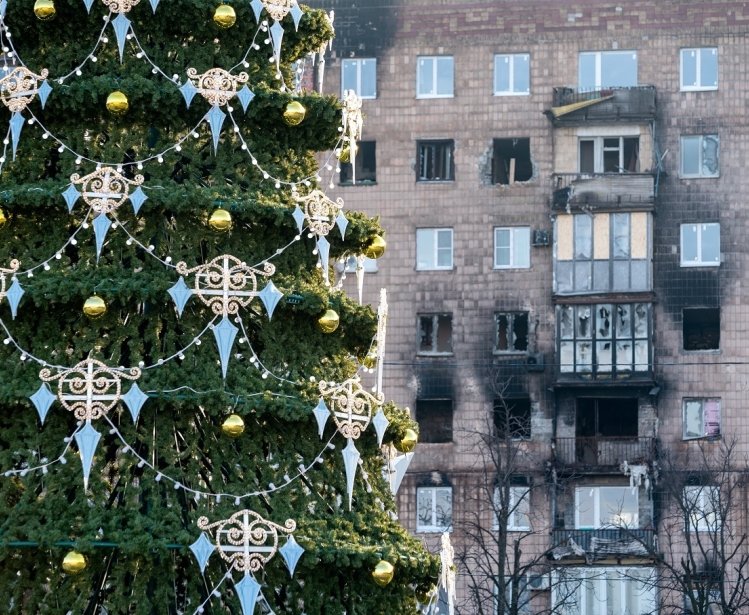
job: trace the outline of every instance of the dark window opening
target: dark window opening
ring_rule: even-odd
[[[452,442],[453,404],[452,399],[418,399],[416,402],[416,420],[419,425],[419,440],[424,443],[447,443]]]
[[[519,181],[529,181],[533,175],[533,167],[530,152],[530,138],[508,138],[494,139],[493,151],[492,178],[492,183],[507,185]]]
[[[454,180],[454,161],[453,157],[454,149],[454,144],[453,140],[445,140],[443,141],[421,141],[417,142],[417,181],[450,181]]]
[[[424,314],[419,316],[419,353],[430,354],[448,354],[452,353],[452,319],[451,314]]]
[[[376,183],[376,141],[362,141],[357,145],[356,154],[354,162],[356,183]],[[340,184],[349,184],[354,183],[354,166],[349,162],[340,164]]]
[[[505,439],[509,437],[514,440],[525,439],[530,439],[531,435],[531,403],[530,398],[499,398],[494,400],[493,411],[493,419],[496,436],[501,439]]]
[[[526,352],[528,349],[528,312],[495,313],[496,331],[496,337],[495,350],[501,352]]]
[[[634,398],[582,398],[577,400],[576,435],[583,438],[610,437],[638,437],[638,400]]]
[[[717,350],[720,346],[720,312],[719,308],[688,308],[683,310],[683,344],[684,350]]]

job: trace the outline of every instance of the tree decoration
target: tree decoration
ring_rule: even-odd
[[[21,265],[17,259],[11,260],[9,268],[0,268],[0,300],[7,298],[11,310],[12,318],[15,319],[19,302],[25,291],[24,291],[15,275]],[[7,279],[8,274],[12,276],[12,283],[10,287],[6,289]]]
[[[316,323],[319,330],[326,334],[332,333],[336,331],[339,325],[340,320],[338,314],[332,309],[327,309],[318,319]]]
[[[65,573],[72,575],[78,574],[86,568],[87,564],[85,556],[77,551],[71,550],[64,557],[62,563],[62,568]]]
[[[233,583],[244,615],[253,615],[261,587],[252,574],[262,571],[277,553],[281,554],[292,577],[296,565],[304,549],[294,540],[292,533],[296,528],[296,522],[288,518],[283,526],[267,520],[254,511],[246,509],[234,514],[228,519],[211,523],[205,515],[197,520],[197,527],[203,531],[197,541],[190,546],[203,573],[213,551],[218,551],[221,558],[229,567],[229,574],[234,571],[243,573],[241,581]],[[279,548],[279,534],[289,536],[284,546]],[[215,544],[205,532],[213,533]]]
[[[34,73],[24,66],[14,67],[6,76],[0,78],[0,101],[11,111],[10,128],[13,158],[15,160],[16,152],[22,129],[25,122],[22,113],[38,94],[43,109],[51,89],[46,80],[49,71],[45,68],[38,74]],[[50,0],[51,7],[54,11],[54,6]]]
[[[355,174],[356,170],[355,160],[358,148],[357,141],[361,139],[363,123],[363,119],[361,110],[362,106],[362,99],[358,96],[354,90],[346,90],[344,93],[342,115],[342,137],[343,143],[341,152],[347,150],[349,160],[344,162],[350,161],[352,169],[352,181],[356,183],[356,178]]]
[[[366,257],[373,259],[377,259],[384,255],[386,248],[386,242],[384,238],[379,235],[375,235],[368,246],[366,248],[364,253]]]
[[[114,91],[108,95],[106,102],[106,107],[109,112],[115,115],[121,115],[127,112],[129,108],[129,102],[127,97],[122,91]]]
[[[234,9],[231,5],[225,4],[221,4],[216,8],[213,16],[213,20],[215,24],[222,28],[229,28],[236,23],[236,14]]]
[[[5,213],[3,209],[1,207],[0,210],[0,228],[3,228],[6,224],[7,222],[7,218]]]
[[[342,239],[345,239],[345,232],[348,222],[342,212],[344,204],[343,199],[339,197],[334,201],[327,197],[324,192],[316,188],[302,196],[295,189],[291,194],[297,204],[293,213],[299,232],[301,233],[305,222],[310,233],[318,237],[328,236],[334,225],[338,226]],[[322,265],[327,269],[327,262]]]
[[[341,148],[337,151],[337,155],[340,162],[345,163],[351,163],[351,154],[353,150],[354,156],[358,150],[358,146],[354,143],[355,144],[345,146]]]
[[[83,307],[83,311],[86,316],[92,319],[95,319],[100,317],[106,312],[107,308],[106,304],[102,298],[96,294],[86,299]]]
[[[226,418],[221,427],[224,434],[232,438],[238,437],[245,431],[245,424],[242,418],[236,414],[231,414]]]
[[[214,230],[222,232],[230,230],[232,227],[232,218],[230,212],[219,207],[212,212],[208,222],[209,226]]]
[[[380,560],[377,564],[372,572],[372,577],[375,583],[381,587],[385,587],[393,580],[394,574],[394,568],[392,564],[385,560]]]
[[[264,7],[274,21],[270,29],[271,36],[276,64],[280,64],[281,48],[284,32],[281,22],[290,12],[297,30],[303,13],[296,0],[252,0],[251,4],[255,13],[256,20],[259,22],[260,12]]]
[[[116,36],[120,60],[122,63],[123,57],[125,40],[131,28],[131,21],[124,15],[140,2],[140,0],[102,0],[103,2],[112,13],[116,13],[117,17],[111,22]],[[89,10],[93,0],[84,0]]]
[[[44,21],[50,20],[54,18],[56,14],[56,9],[53,0],[37,0],[34,4],[34,13],[39,20]]]
[[[297,100],[293,100],[287,104],[283,114],[283,118],[286,124],[290,126],[297,126],[305,119],[306,113],[305,107]]]
[[[418,436],[416,432],[411,428],[406,429],[402,438],[395,444],[395,448],[399,451],[403,453],[411,453],[415,448],[418,441]]]

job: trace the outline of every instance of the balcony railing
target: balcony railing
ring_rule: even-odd
[[[656,536],[654,530],[646,529],[615,529],[558,529],[552,530],[552,547],[551,556],[555,559],[572,558],[603,559],[610,557],[653,557],[656,551]]]
[[[655,119],[656,109],[656,92],[654,86],[636,86],[623,88],[611,88],[596,90],[581,91],[568,87],[554,87],[552,107],[547,113],[555,125],[568,124],[578,124],[582,122],[622,120],[627,121],[647,121]]]
[[[620,173],[557,173],[553,175],[552,210],[564,210],[574,205],[617,204],[650,204],[654,202],[655,194],[655,178],[652,173],[628,172]]]
[[[629,464],[654,460],[655,446],[655,440],[651,437],[576,437],[574,438],[555,438],[554,443],[555,460],[560,464],[575,469],[592,469],[617,468],[626,460]]]

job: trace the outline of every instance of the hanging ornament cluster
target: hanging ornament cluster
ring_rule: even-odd
[[[350,162],[352,170],[352,181],[356,184],[356,169],[355,160],[358,149],[357,141],[361,139],[363,126],[362,105],[362,99],[358,96],[354,90],[346,90],[343,97],[342,112],[342,124],[341,128],[342,136],[342,145],[339,151],[339,159],[343,162]]]
[[[43,108],[52,89],[46,80],[48,69],[43,69],[40,74],[34,73],[24,66],[19,66],[14,68],[7,74],[0,79],[0,101],[8,108],[11,113],[10,125],[13,159],[15,159],[18,144],[25,121],[22,113],[37,95]]]
[[[228,519],[211,523],[207,517],[200,517],[197,522],[197,527],[203,531],[198,539],[190,547],[203,573],[211,556],[216,550],[229,569],[229,576],[234,570],[242,574],[241,580],[234,582],[237,597],[240,603],[243,615],[253,615],[262,587],[255,578],[254,574],[262,571],[277,553],[282,556],[291,577],[304,550],[295,540],[292,533],[296,528],[296,522],[291,519],[286,520],[283,526],[265,519],[254,511],[246,509],[234,514]],[[288,536],[284,545],[279,548],[279,534]],[[208,536],[213,533],[213,540]]]

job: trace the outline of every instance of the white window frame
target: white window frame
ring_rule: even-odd
[[[686,517],[687,531],[702,532],[714,532],[718,530],[720,519],[720,510],[715,510],[715,504],[720,505],[720,500],[718,492],[719,487],[712,485],[690,485],[684,487],[683,494]]]
[[[451,270],[454,268],[454,238],[453,229],[448,227],[441,227],[437,228],[420,228],[416,229],[416,271]],[[433,252],[431,256],[431,261],[425,266],[419,266],[419,248],[420,236],[425,237],[429,234],[432,235]],[[440,248],[438,239],[441,234],[449,234],[450,240],[449,252],[450,256],[449,261],[449,265],[439,265],[439,257],[440,253],[448,250],[448,248]]]
[[[579,136],[577,152],[578,159],[577,168],[579,173],[589,173],[581,170],[582,163],[581,156],[581,142],[586,141],[593,141],[594,147],[594,168],[593,173],[604,173],[604,153],[607,151],[618,151],[619,155],[618,173],[627,173],[624,169],[625,162],[624,157],[624,139],[630,139],[637,138],[639,147],[639,135],[612,135],[610,136]],[[604,139],[618,139],[618,147],[608,147],[604,146]]]
[[[656,591],[654,580],[657,573],[654,567],[635,567],[618,566],[616,567],[603,567],[565,568],[564,572],[556,571],[552,573],[552,601],[555,607],[554,612],[563,615],[606,615],[609,607],[609,581],[616,577],[619,593],[618,602],[625,609],[622,613],[650,613],[657,612]],[[638,595],[639,606],[628,603],[628,593]],[[639,587],[628,592],[628,583],[638,583]],[[586,599],[586,592],[593,592],[593,600]],[[589,601],[594,605],[589,609]],[[568,582],[562,575],[568,576]]]
[[[341,96],[345,96],[345,91],[353,89],[357,95],[362,99],[377,99],[377,62],[376,58],[350,58],[348,59],[343,59],[341,65]],[[364,62],[373,62],[375,67],[374,82],[374,94],[370,95],[362,95],[362,67]],[[347,64],[354,64],[356,67],[356,82],[355,87],[346,87],[344,80],[345,68]]]
[[[682,439],[687,441],[708,438],[720,438],[722,431],[722,411],[721,398],[713,397],[698,398],[693,397],[682,399],[682,414],[683,424]],[[699,403],[699,421],[702,426],[700,434],[692,436],[687,434],[687,408],[689,403]],[[710,402],[717,402],[718,408],[718,434],[709,434],[707,418],[705,411],[705,405]]]
[[[720,139],[718,134],[685,135],[680,135],[680,162],[679,175],[683,178],[716,178],[720,176]],[[714,138],[718,143],[717,170],[715,173],[706,173],[702,172],[703,166],[703,151],[704,149],[703,142],[705,138]],[[684,170],[684,141],[698,138],[700,146],[698,150],[699,154],[698,167],[699,171],[696,173],[686,173]]]
[[[494,82],[493,86],[494,92],[494,96],[530,96],[530,53],[511,53],[509,54],[495,54],[494,59]],[[515,66],[517,58],[527,58],[528,62],[528,89],[524,91],[515,90]],[[500,90],[497,85],[498,79],[497,79],[499,68],[504,60],[508,66],[509,74],[509,90]]]
[[[595,59],[595,70],[594,81],[595,81],[594,90],[601,89],[608,86],[602,86],[602,59],[603,55],[624,54],[634,54],[635,56],[636,72],[639,72],[639,67],[637,54],[637,50],[605,50],[601,51],[590,51],[580,52],[578,55],[578,85],[579,87],[580,75],[580,60],[583,55],[593,55]],[[639,73],[636,82],[636,83],[631,86],[625,86],[628,87],[637,87],[639,80]],[[626,87],[624,86],[611,86],[614,87]]]
[[[603,529],[621,527],[626,527],[629,529],[635,529],[639,528],[639,489],[635,489],[634,493],[636,501],[634,520],[631,526],[617,525],[606,525],[602,524],[601,509],[601,495],[603,490],[615,489],[620,490],[633,490],[629,485],[605,485],[587,486],[576,487],[575,492],[575,529]],[[593,527],[580,525],[580,494],[584,491],[595,491],[594,503],[594,522]]]
[[[419,338],[417,346],[417,354],[421,356],[453,356],[452,332],[453,333],[452,313],[443,312],[437,313],[431,313],[421,313],[417,314],[417,334]],[[437,341],[439,337],[439,318],[449,316],[450,326],[450,351],[445,351],[437,350]],[[432,350],[420,350],[421,342],[421,322],[422,318],[432,318]]]
[[[695,52],[696,56],[696,77],[699,82],[701,71],[702,55],[704,52],[713,53],[718,56],[718,47],[694,47],[690,48],[684,48],[680,50],[680,91],[713,91],[718,90],[719,76],[719,60],[716,59],[717,64],[716,85],[703,85],[699,83],[697,85],[685,85],[684,80],[684,57],[685,53]]]
[[[509,506],[510,510],[507,521],[507,531],[527,532],[530,531],[530,487],[523,485],[509,486]],[[501,504],[499,493],[500,486],[494,488],[494,510],[493,529],[499,529],[498,514]],[[524,498],[525,502],[526,511],[520,510],[521,502]],[[523,515],[525,518],[525,524],[522,523]]]
[[[434,487],[424,486],[426,487],[418,487],[416,491],[416,508],[416,532],[425,533],[439,532],[440,533],[452,531],[452,522],[447,526],[437,525],[437,493],[441,491],[445,491],[450,493],[450,518],[452,521],[452,507],[453,503],[452,494],[452,487],[448,486]],[[425,491],[430,491],[432,504],[432,523],[422,525],[419,516],[419,494]]]
[[[680,225],[680,267],[717,267],[721,265],[720,252],[720,223],[688,223]],[[718,227],[718,261],[704,261],[702,255],[702,247],[703,233],[707,227]],[[697,257],[695,261],[688,261],[684,259],[685,251],[685,230],[689,227],[696,227],[697,231],[696,235],[697,245],[696,249]]]
[[[516,226],[512,227],[494,227],[494,257],[493,259],[494,269],[528,269],[531,267],[530,248],[530,227],[526,226]],[[510,263],[506,265],[499,264],[499,260],[498,256],[499,252],[499,231],[509,231],[510,242],[509,246],[510,252]],[[527,259],[527,264],[518,264],[519,259],[517,253],[516,244],[517,242],[516,235],[521,232],[527,233],[528,240],[527,243],[528,248]]]
[[[378,270],[377,260],[364,256],[362,262],[364,273],[376,273]],[[344,268],[345,273],[355,273],[357,270],[358,261],[356,255],[350,255],[345,259]]]
[[[454,97],[454,57],[451,55],[437,55],[433,56],[417,56],[417,72],[416,99],[439,98],[450,98]],[[449,93],[442,93],[438,91],[438,64],[442,61],[449,61],[451,65],[453,74],[451,86]],[[430,70],[432,74],[433,91],[424,93],[421,89],[422,73],[422,63],[427,61],[431,63],[431,68],[427,69],[424,65],[425,70]]]

